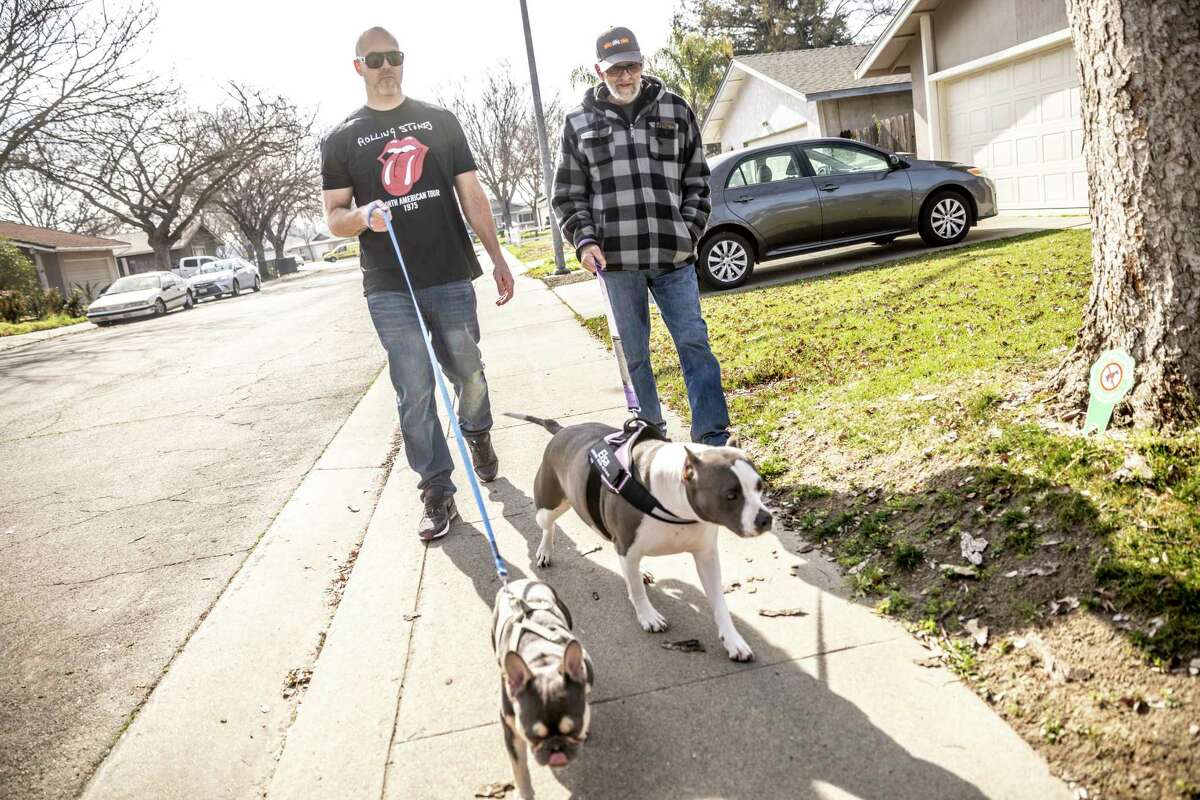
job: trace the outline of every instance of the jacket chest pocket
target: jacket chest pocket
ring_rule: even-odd
[[[678,159],[680,151],[679,140],[679,127],[674,121],[652,121],[649,127],[649,148],[651,156],[659,160],[674,161]]]
[[[581,132],[579,136],[580,140],[580,148],[589,165],[593,167],[600,167],[611,163],[614,157],[614,144],[612,130],[608,125]]]

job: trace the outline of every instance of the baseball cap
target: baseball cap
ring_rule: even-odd
[[[636,37],[631,30],[625,27],[614,27],[604,33],[597,39],[596,48],[596,58],[601,70],[607,70],[616,65],[634,62],[641,63],[643,59]]]

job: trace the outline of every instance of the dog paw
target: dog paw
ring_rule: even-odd
[[[538,567],[550,567],[552,562],[551,555],[549,552],[545,552],[542,548],[539,548],[536,553],[535,561]]]
[[[749,645],[738,634],[727,639],[722,636],[722,641],[725,646],[730,659],[739,662],[746,662],[753,661],[755,657],[753,652]]]
[[[639,611],[638,616],[639,622],[644,631],[655,633],[666,631],[668,628],[668,623],[665,617],[655,609],[650,606],[645,612]]]

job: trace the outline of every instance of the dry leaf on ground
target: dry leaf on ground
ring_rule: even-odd
[[[807,613],[798,608],[787,608],[783,609],[759,609],[758,614],[765,617],[792,617],[807,616]]]

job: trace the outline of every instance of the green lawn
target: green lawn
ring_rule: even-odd
[[[72,317],[64,314],[60,314],[41,319],[16,323],[0,322],[0,337],[52,329],[60,327],[82,323],[87,321],[85,317]]]
[[[505,245],[514,256],[524,263],[532,265],[526,274],[531,277],[542,278],[554,272],[553,249],[551,235],[547,232],[537,236],[523,237],[521,243],[516,245],[510,244]],[[581,268],[569,243],[564,242],[564,261],[568,270],[573,270]]]
[[[760,469],[796,508],[799,527],[828,542],[845,567],[870,562],[852,578],[861,592],[884,597],[882,610],[951,623],[972,602],[989,607],[990,617],[1006,625],[1044,615],[1049,596],[1078,595],[1083,604],[1134,615],[1130,637],[1150,659],[1169,660],[1200,652],[1200,430],[1172,438],[1137,432],[1088,440],[1046,421],[1041,397],[1028,391],[1072,346],[1091,278],[1090,231],[1071,229],[976,245],[840,275],[731,295],[708,295],[702,302],[713,348],[722,366],[734,426],[749,443]],[[979,582],[947,583],[934,571],[913,568],[927,559],[961,562],[958,539],[966,531],[992,542]],[[655,319],[652,340],[661,395],[686,418],[686,396],[677,357],[664,327]],[[1001,577],[1034,558],[1062,557],[1061,574],[1041,581]],[[1113,477],[1129,456],[1145,458],[1149,474]],[[878,487],[878,492],[846,491],[846,484]]]

